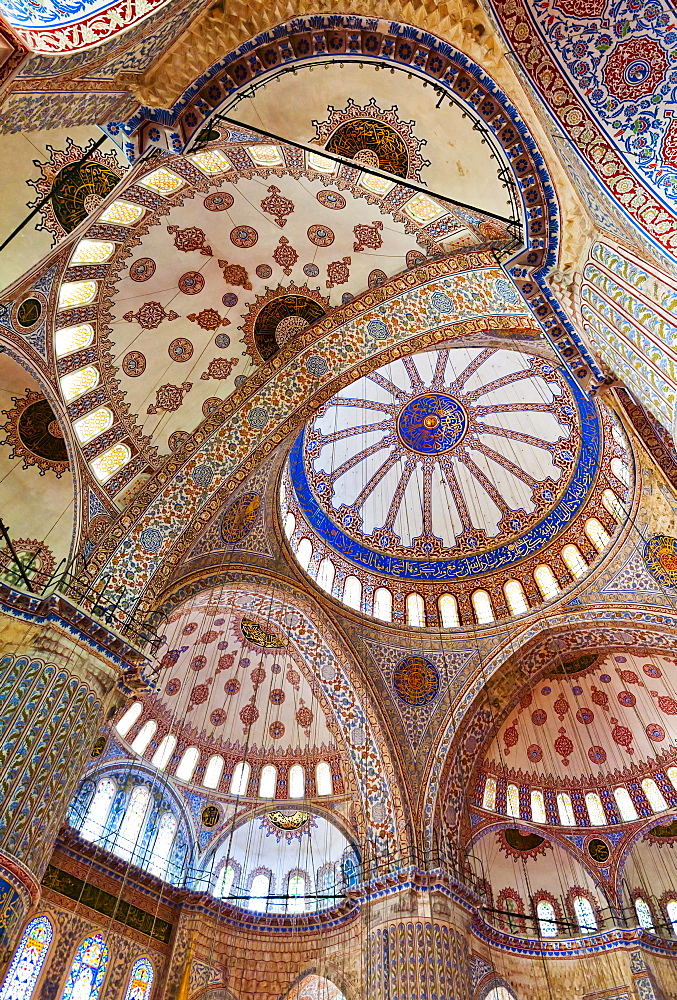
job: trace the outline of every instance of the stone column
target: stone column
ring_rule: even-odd
[[[114,645],[125,645],[82,615],[78,628],[55,613],[60,601],[53,598],[22,618],[0,610],[0,980],[29,908],[39,897],[41,880],[69,802],[107,710],[123,701],[115,682],[126,664],[112,652]]]
[[[469,931],[472,915],[470,909],[458,904],[444,888],[425,884],[429,878],[422,877],[419,888],[414,884],[382,899],[373,900],[365,906],[364,925],[368,927],[367,952],[364,958],[364,996],[374,1000],[427,1000],[430,996],[440,1000],[469,1000],[471,989],[469,979]]]

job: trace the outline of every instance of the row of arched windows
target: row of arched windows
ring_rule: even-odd
[[[303,570],[309,573],[320,587],[352,609],[366,613],[384,622],[393,622],[393,594],[387,587],[375,588],[371,610],[367,605],[367,595],[360,580],[354,575],[346,576],[341,586],[336,586],[336,568],[330,557],[324,557],[315,566],[313,562],[314,548],[310,538],[302,537],[296,546],[295,553],[297,561]],[[486,589],[477,589],[471,595],[473,621],[462,623],[457,600],[453,594],[443,594],[436,600],[439,623],[443,629],[459,628],[463,625],[487,624],[497,620],[491,594]],[[511,616],[518,616],[532,609],[521,581],[512,578],[503,585],[502,596]],[[557,597],[562,589],[550,565],[541,564],[533,572],[534,581],[544,601]],[[405,618],[408,627],[427,627],[427,616],[424,596],[413,591],[405,597]],[[561,557],[574,582],[587,572],[589,565],[579,547],[574,544],[566,544],[561,551]],[[611,535],[597,518],[589,518],[584,524],[584,533],[600,555],[611,543]],[[606,511],[619,522],[624,518],[623,508],[615,493],[607,488],[601,498]],[[296,518],[290,510],[285,519],[285,534],[291,539],[296,529]]]
[[[540,937],[551,938],[561,936],[569,929],[552,898],[539,898],[535,904],[535,911]],[[597,912],[589,896],[578,892],[568,899],[575,918],[577,929],[582,935],[596,933],[600,928]],[[498,909],[501,914],[500,925],[512,933],[523,933],[525,929],[524,918],[516,900],[510,896],[499,896]],[[635,893],[633,897],[633,906],[638,925],[643,928],[652,932],[656,931],[655,921],[651,906],[641,894]],[[665,915],[673,936],[677,938],[677,895],[665,903]],[[664,921],[661,913],[659,923]]]
[[[571,794],[559,791],[555,796],[556,816],[548,815],[545,793],[539,789],[522,789],[514,783],[506,784],[504,809],[505,815],[518,819],[526,819],[536,823],[549,823],[558,822],[565,826],[587,825],[586,820],[593,826],[613,825],[618,822],[618,817],[623,821],[633,821],[644,815],[661,812],[671,807],[655,778],[644,778],[634,789],[635,799],[625,786],[620,785],[612,789],[613,798],[618,815],[613,812],[609,800],[605,806],[599,793],[591,790],[583,795],[576,793],[580,813],[584,802],[586,814],[577,816]],[[488,810],[497,811],[498,784],[496,778],[490,775],[485,778],[481,807]],[[677,765],[667,768],[665,774],[673,789],[677,792]]]
[[[0,1000],[32,1000],[40,974],[44,966],[53,940],[54,930],[51,920],[46,916],[38,916],[29,921],[24,931],[9,967],[0,991]],[[59,1000],[98,1000],[105,977],[110,956],[108,947],[100,933],[86,937],[78,946],[59,996]],[[154,978],[154,970],[150,959],[144,956],[135,961],[130,970],[123,1000],[149,1000]]]
[[[323,864],[316,873],[314,891],[308,873],[297,869],[292,869],[283,877],[279,896],[274,895],[275,886],[272,871],[264,868],[253,871],[248,880],[248,887],[244,890],[238,883],[242,876],[241,869],[237,861],[228,860],[217,875],[213,890],[214,896],[255,912],[274,912],[299,913],[311,909],[320,909],[333,906],[349,886],[358,884],[357,865],[354,855],[345,855],[341,861]]]
[[[265,765],[260,772],[258,790],[249,792],[251,766],[247,761],[236,763],[230,778],[229,789],[230,795],[269,798],[304,798],[306,794],[306,771],[302,764],[294,764],[289,769],[287,782],[280,781],[277,767],[271,764]],[[198,747],[188,747],[183,752],[174,771],[176,778],[188,782],[192,780],[201,757]],[[169,732],[160,741],[151,759],[151,764],[159,770],[165,770],[171,761],[178,739]],[[218,789],[225,766],[225,758],[218,753],[208,758],[202,779],[203,788]],[[333,778],[330,763],[321,760],[315,767],[315,787],[317,796],[333,796]],[[131,743],[131,749],[140,756],[144,755],[157,730],[157,721],[148,719],[141,727]],[[142,702],[135,702],[127,710],[115,726],[117,732],[124,738],[142,714]]]

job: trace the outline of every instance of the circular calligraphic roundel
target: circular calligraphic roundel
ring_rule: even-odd
[[[590,499],[598,477],[603,443],[600,413],[568,373],[545,358],[503,349],[457,348],[420,354],[392,362],[347,386],[321,406],[291,449],[288,467],[294,517],[318,538],[318,549],[376,576],[423,582],[458,581],[506,569],[539,552],[573,523]]]
[[[412,706],[421,706],[429,704],[437,695],[439,691],[439,677],[437,669],[430,661],[421,656],[411,656],[401,661],[394,670],[393,683],[396,692],[403,702]]]
[[[606,841],[599,838],[592,838],[587,845],[588,854],[593,861],[599,864],[606,864],[610,856],[610,848]]]
[[[406,404],[401,410],[397,419],[397,430],[401,441],[408,449],[423,454],[440,454],[449,450],[459,442],[467,427],[467,418],[461,405],[452,396],[434,392],[417,397]]]

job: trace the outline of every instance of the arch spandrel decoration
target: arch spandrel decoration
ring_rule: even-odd
[[[437,345],[450,343],[477,346],[516,346],[524,344],[550,358],[552,351],[506,273],[484,253],[460,255],[410,270],[367,292],[318,322],[299,352],[291,344],[259,369],[240,390],[233,393],[217,419],[206,421],[182,454],[169,461],[149,490],[130,505],[123,524],[117,526],[90,562],[95,574],[111,573],[110,586],[121,586],[126,594],[123,602],[131,609],[143,596],[148,602],[172,573],[175,564],[193,539],[192,524],[199,511],[200,527],[255,467],[308,419],[315,410],[342,387],[393,359]],[[210,497],[190,475],[198,465],[207,463],[214,471],[213,481],[223,485]],[[153,553],[143,546],[143,531],[150,526],[159,530],[163,540]],[[151,590],[141,593],[152,579]]]

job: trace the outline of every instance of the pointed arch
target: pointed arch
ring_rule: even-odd
[[[149,1000],[154,979],[154,971],[153,966],[149,958],[144,956],[136,960],[132,967],[129,978],[126,991],[124,995],[124,1000]]]
[[[85,994],[89,1000],[99,1000],[102,985],[105,977],[109,956],[109,950],[101,934],[96,934],[85,938],[79,946],[71,965],[60,1000],[76,1000]]]
[[[36,985],[46,959],[53,937],[53,925],[47,916],[37,916],[27,923],[0,989],[0,1000],[32,1000]]]

